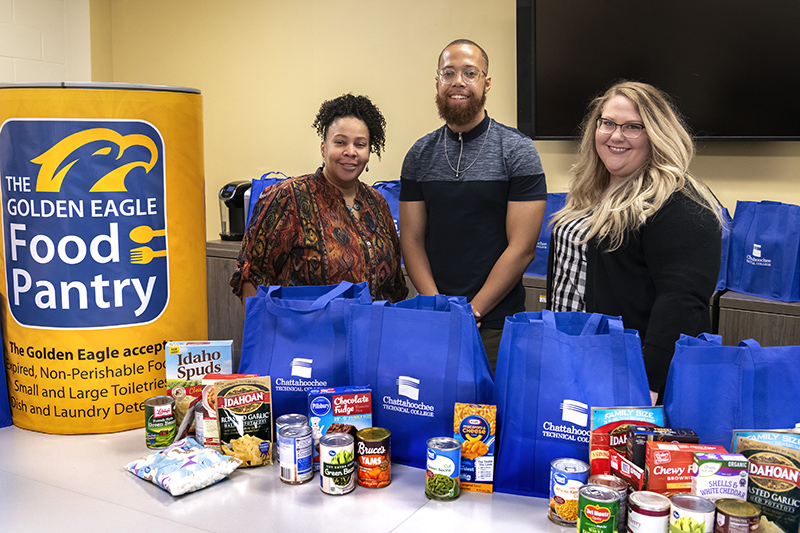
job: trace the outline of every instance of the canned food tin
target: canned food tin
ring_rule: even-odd
[[[359,430],[356,436],[356,445],[357,481],[359,485],[369,488],[381,488],[389,485],[391,481],[391,454],[390,431],[383,428],[372,427]]]
[[[344,433],[329,433],[319,438],[320,453],[320,483],[321,489],[324,493],[334,495],[342,495],[352,492],[355,487],[354,439],[352,435]]]
[[[288,484],[301,484],[309,481],[313,478],[312,458],[313,442],[312,429],[307,425],[285,425],[279,430],[278,439],[280,454],[280,480]]]
[[[671,503],[670,522],[669,529],[670,533],[690,532],[695,533],[712,533],[714,528],[715,504],[705,498],[690,494],[676,494],[672,496]]]
[[[460,495],[460,477],[461,449],[462,443],[456,439],[449,437],[437,437],[427,440],[427,463],[425,493],[429,499],[444,501],[456,500]]]
[[[577,526],[577,533],[614,533],[618,532],[619,498],[618,492],[606,486],[591,484],[586,484],[579,491]]]
[[[275,433],[277,446],[274,447],[275,454],[275,458],[279,460],[280,448],[277,437],[279,434],[282,427],[293,425],[308,425],[308,417],[304,415],[291,413],[293,414],[285,414],[277,418],[275,423],[276,425]]]
[[[578,512],[578,491],[587,481],[589,474],[589,465],[582,461],[570,458],[558,458],[551,461],[549,492],[549,519],[560,526],[575,526]]]
[[[670,507],[671,502],[665,495],[648,491],[638,491],[630,494],[628,500],[627,529],[628,533],[667,533],[669,526]]]
[[[761,513],[760,509],[755,505],[746,501],[735,499],[721,499],[716,501],[716,516],[715,533],[749,533],[757,529],[759,524]]]
[[[608,474],[591,475],[588,480],[588,484],[596,484],[606,486],[617,491],[620,497],[620,503],[618,523],[618,529],[624,532],[626,523],[627,513],[628,483],[620,478],[616,476]]]
[[[145,434],[147,447],[153,449],[161,449],[173,443],[177,432],[176,421],[174,414],[174,398],[167,396],[155,396],[144,401],[145,423]]]

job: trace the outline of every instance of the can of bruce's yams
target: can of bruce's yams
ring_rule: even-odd
[[[587,481],[590,469],[588,464],[577,459],[569,458],[558,458],[551,461],[549,492],[549,509],[548,516],[551,521],[561,526],[571,527],[576,525],[578,506],[578,493],[580,489]]]
[[[289,484],[300,484],[310,481],[313,476],[312,460],[313,440],[312,431],[309,425],[285,425],[279,430],[278,441],[280,452],[280,481]]]
[[[628,490],[629,486],[627,482],[611,474],[597,474],[589,477],[587,483],[592,484],[604,485],[617,491],[620,498],[618,524],[618,529],[623,532],[626,527]]]
[[[671,507],[669,528],[670,532],[677,531],[690,531],[700,533],[712,533],[714,528],[714,521],[716,508],[713,502],[705,498],[695,495],[682,493],[673,495],[671,499]]]
[[[381,488],[389,485],[391,481],[391,454],[390,431],[383,428],[372,427],[359,430],[356,436],[356,447],[355,451],[357,467],[357,481],[360,486],[371,488]]]
[[[319,438],[320,463],[320,483],[321,489],[324,493],[334,495],[342,495],[354,491],[355,484],[354,437],[350,434],[344,433],[329,433]]]
[[[145,423],[145,434],[147,447],[153,449],[161,449],[173,443],[177,433],[176,420],[174,414],[174,399],[169,396],[155,396],[144,401]]]
[[[307,416],[300,414],[291,413],[289,414],[285,414],[277,418],[275,425],[276,425],[275,432],[276,445],[274,448],[275,454],[275,459],[279,459],[280,455],[280,447],[278,441],[278,436],[282,427],[293,425],[307,425],[309,424]]]
[[[637,491],[630,494],[628,500],[627,529],[628,533],[667,533],[669,526],[670,506],[671,502],[667,497],[661,494],[649,491]]]
[[[427,440],[427,461],[425,494],[429,499],[441,501],[449,501],[457,499],[460,495],[460,472],[462,443],[456,439],[449,437],[434,437]]]
[[[757,529],[760,521],[761,511],[757,506],[749,502],[736,499],[727,499],[721,499],[716,501],[716,521],[714,533],[749,533]]]
[[[619,500],[618,491],[602,485],[586,484],[579,491],[577,526],[577,533],[614,533],[618,532]]]

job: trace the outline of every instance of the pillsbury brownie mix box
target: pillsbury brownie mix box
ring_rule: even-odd
[[[314,440],[314,447],[313,460],[314,470],[319,470],[319,440],[322,435],[335,432],[348,433],[355,437],[358,430],[365,428],[372,427],[372,395],[370,386],[348,386],[331,388],[311,389],[308,393],[308,416]]]

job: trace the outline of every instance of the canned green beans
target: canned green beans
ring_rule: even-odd
[[[344,433],[329,433],[319,438],[320,453],[320,479],[321,489],[324,493],[334,495],[342,495],[353,491],[356,483],[355,476],[354,439],[352,435]]]
[[[147,447],[151,449],[161,449],[173,443],[177,432],[176,421],[174,414],[174,399],[169,396],[155,396],[144,401],[145,423],[145,434]]]
[[[437,437],[427,440],[427,464],[425,493],[428,498],[433,500],[448,501],[457,499],[460,495],[461,442],[451,437]]]

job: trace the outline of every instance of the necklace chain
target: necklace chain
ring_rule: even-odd
[[[484,140],[476,157],[471,164],[462,170],[460,168],[461,159],[463,151],[463,141],[461,141],[461,147],[459,152],[459,156],[456,167],[453,166],[449,159],[446,145],[447,131],[444,132],[444,149],[446,158],[449,166],[455,173],[456,178],[471,168],[477,161],[480,156],[488,138],[488,134],[491,127],[491,120],[485,134]]]

